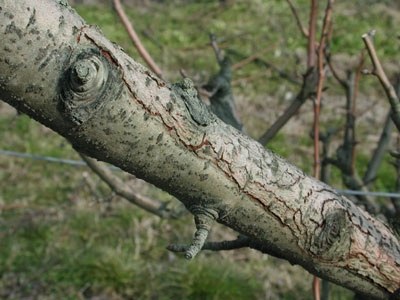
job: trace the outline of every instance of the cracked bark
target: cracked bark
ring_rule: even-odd
[[[386,298],[400,288],[400,243],[388,227],[340,195],[332,188],[310,177],[278,156],[265,149],[261,145],[215,117],[200,103],[189,79],[174,86],[166,83],[130,58],[117,46],[105,39],[96,27],[89,26],[63,1],[0,0],[0,37],[3,42],[0,48],[0,98],[67,138],[79,151],[98,159],[109,162],[167,191],[181,200],[190,211],[198,216],[208,211],[219,222],[254,240],[259,249],[301,265],[312,273],[347,287],[370,298]]]

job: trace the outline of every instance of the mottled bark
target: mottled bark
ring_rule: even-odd
[[[198,99],[196,90],[189,79],[174,85],[167,84],[130,58],[117,46],[106,40],[96,27],[88,26],[64,1],[36,0],[0,0],[0,98],[66,137],[78,150],[95,158],[109,162],[150,182],[176,196],[195,215],[198,231],[187,257],[191,257],[195,250],[204,240],[212,219],[228,226],[249,238],[265,252],[272,253],[302,266],[311,272],[354,290],[371,298],[386,298],[400,288],[400,244],[388,227],[351,203],[328,186],[307,176],[298,169],[264,148],[258,143],[216,118]]]

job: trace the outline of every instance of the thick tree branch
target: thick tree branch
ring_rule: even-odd
[[[205,240],[204,235],[213,220],[228,226],[264,247],[267,252],[301,265],[312,273],[352,289],[370,298],[384,299],[399,289],[400,257],[400,243],[387,226],[340,195],[332,188],[310,177],[235,129],[225,124],[208,111],[199,99],[192,82],[188,79],[173,85],[164,82],[129,57],[117,46],[110,42],[94,27],[88,26],[64,1],[36,0],[0,0],[3,16],[0,20],[0,38],[6,46],[0,48],[0,98],[64,136],[81,152],[101,160],[109,162],[167,191],[178,198],[194,214],[198,233],[193,242],[190,255],[194,255]]]

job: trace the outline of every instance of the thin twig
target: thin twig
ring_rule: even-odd
[[[211,34],[209,35],[210,43],[214,51],[218,64],[221,64],[224,58],[224,55],[223,55],[221,50],[218,45],[216,36],[213,34]]]
[[[298,26],[300,30],[304,37],[308,38],[309,34],[307,30],[303,25],[300,18],[296,8],[295,7],[291,1],[292,0],[287,0],[287,4],[288,3],[291,10]]]
[[[327,47],[325,53],[325,58],[328,66],[333,76],[344,89],[346,89],[349,87],[345,84],[347,84],[347,81],[341,78],[337,71],[332,62],[332,59],[330,51],[327,50]]]
[[[233,64],[231,68],[233,69],[231,70],[237,70],[254,61],[260,58],[260,56],[264,53],[270,49],[263,49],[263,50],[256,53],[242,60],[237,63]]]
[[[266,68],[270,69],[274,72],[275,72],[282,78],[292,83],[297,85],[301,85],[302,83],[301,81],[287,73],[283,70],[280,69],[274,65],[264,60],[259,57],[255,57],[253,61],[255,64],[263,66]],[[239,58],[240,59],[247,59],[248,57],[237,51],[232,49],[225,49],[226,53]]]
[[[123,24],[127,32],[134,44],[141,57],[142,57],[151,70],[158,76],[162,79],[162,72],[143,45],[139,37],[133,27],[133,26],[129,20],[122,7],[120,0],[113,0],[114,5],[115,9]]]
[[[107,168],[95,160],[84,155],[80,154],[82,158],[88,165],[109,187],[118,195],[126,199],[130,202],[140,207],[145,210],[162,218],[172,218],[175,216],[171,212],[166,209],[166,204],[162,202],[152,199],[134,191],[117,176],[116,176]]]
[[[392,119],[396,126],[400,132],[400,100],[393,85],[390,82],[385,72],[384,71],[380,61],[378,57],[373,43],[372,38],[375,32],[371,31],[362,35],[362,38],[366,47],[372,63],[373,65],[373,69],[372,73],[378,78],[386,94],[391,106],[392,110]]]
[[[223,121],[241,131],[245,130],[244,129],[236,110],[235,102],[231,86],[232,74],[231,63],[229,57],[224,55],[220,49],[216,40],[216,35],[210,35],[210,41],[215,53],[219,66],[219,72],[210,78],[206,85],[202,86],[210,93],[210,110]]]

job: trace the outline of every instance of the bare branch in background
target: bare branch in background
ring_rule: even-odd
[[[364,185],[370,185],[376,178],[379,167],[381,164],[388,147],[390,141],[393,128],[393,123],[391,119],[391,115],[390,110],[387,115],[386,120],[384,126],[378,142],[371,159],[368,164],[368,166],[363,178]]]
[[[244,67],[246,65],[257,60],[260,60],[260,57],[263,53],[268,51],[270,49],[263,49],[263,50],[258,52],[243,59],[237,63],[233,64],[231,68],[233,69],[231,70],[237,70]]]
[[[378,78],[386,94],[392,109],[392,113],[391,117],[398,130],[400,131],[400,100],[393,85],[390,82],[385,72],[384,71],[380,61],[377,55],[372,39],[375,33],[374,31],[371,31],[362,35],[362,38],[366,47],[372,63],[373,67],[372,73]]]
[[[236,70],[241,67],[242,67],[241,64],[251,60],[254,64],[259,65],[271,70],[276,73],[277,73],[279,77],[286,80],[291,83],[297,85],[301,85],[302,83],[297,77],[293,76],[290,74],[270,63],[259,57],[259,56],[264,50],[255,55],[247,56],[233,49],[226,49],[225,51],[228,55],[237,57],[241,60],[240,62],[232,66],[232,70]],[[257,75],[258,77],[261,75]]]
[[[210,108],[221,120],[241,131],[243,130],[243,126],[237,114],[234,98],[231,86],[232,74],[231,62],[228,57],[223,54],[217,43],[215,35],[211,34],[210,37],[211,44],[215,53],[216,58],[220,68],[219,72],[209,80],[207,84],[203,88],[210,93]]]
[[[311,0],[308,35],[307,58],[307,71],[303,77],[303,81],[301,89],[297,96],[284,112],[260,138],[258,139],[261,144],[266,145],[280,130],[298,111],[305,102],[311,96],[315,94],[315,90],[318,83],[318,74],[315,67],[316,49],[317,44],[316,39],[316,33],[318,9],[318,0]]]
[[[308,38],[309,34],[307,30],[303,25],[300,18],[297,10],[291,1],[292,0],[287,0],[287,4],[288,3],[293,15],[295,18],[297,24],[300,30],[304,37]]]
[[[367,192],[368,190],[363,181],[354,167],[355,151],[356,142],[355,133],[355,103],[358,92],[356,91],[358,88],[358,82],[360,78],[355,72],[348,72],[348,77],[346,85],[346,117],[345,132],[343,138],[343,142],[337,150],[336,153],[336,159],[329,161],[341,171],[343,182],[347,188],[352,189],[361,190]],[[365,205],[368,211],[375,213],[378,211],[376,205],[371,197],[364,195],[357,195],[356,198],[361,202],[359,203]],[[356,69],[356,73],[361,71],[363,63],[363,59],[362,57],[359,64]]]
[[[320,113],[321,101],[325,76],[325,68],[324,59],[325,47],[331,42],[327,39],[331,25],[331,20],[334,0],[329,0],[326,8],[325,13],[321,35],[319,44],[318,53],[318,59],[317,63],[318,75],[317,91],[316,96],[314,103],[314,121],[313,125],[314,133],[314,178],[315,176],[318,180],[320,176],[321,163],[320,158],[319,133]]]
[[[290,119],[294,115],[297,113],[300,108],[305,102],[311,96],[315,94],[315,90],[318,79],[318,75],[315,68],[310,68],[303,77],[303,83],[300,91],[290,105],[286,109],[280,117],[274,122],[272,126],[267,129],[267,130],[258,140],[262,145],[266,145],[280,130]]]
[[[341,78],[333,64],[331,54],[329,51],[329,48],[326,48],[325,56],[327,64],[333,76],[344,89],[348,89],[347,82],[345,79]]]
[[[143,45],[141,41],[124,11],[121,4],[120,0],[113,0],[114,6],[116,11],[129,35],[133,42],[140,55],[144,60],[149,67],[155,74],[161,78],[162,78],[162,72],[158,65],[157,65]]]
[[[330,183],[330,164],[328,161],[328,159],[330,155],[330,148],[333,136],[338,133],[339,129],[337,128],[330,128],[324,133],[320,132],[319,137],[320,140],[322,144],[321,163],[321,173],[320,177],[321,181],[322,181],[328,184]]]
[[[310,14],[309,21],[308,38],[307,59],[307,69],[311,68],[315,66],[316,54],[316,29],[317,25],[318,5],[318,0],[311,0]]]
[[[109,187],[118,195],[124,198],[133,204],[134,204],[145,210],[162,218],[176,218],[178,214],[171,211],[167,209],[167,204],[157,200],[152,199],[137,192],[133,190],[117,176],[112,173],[110,169],[107,168],[99,162],[85,155],[81,154],[80,155],[82,158],[88,165]]]

